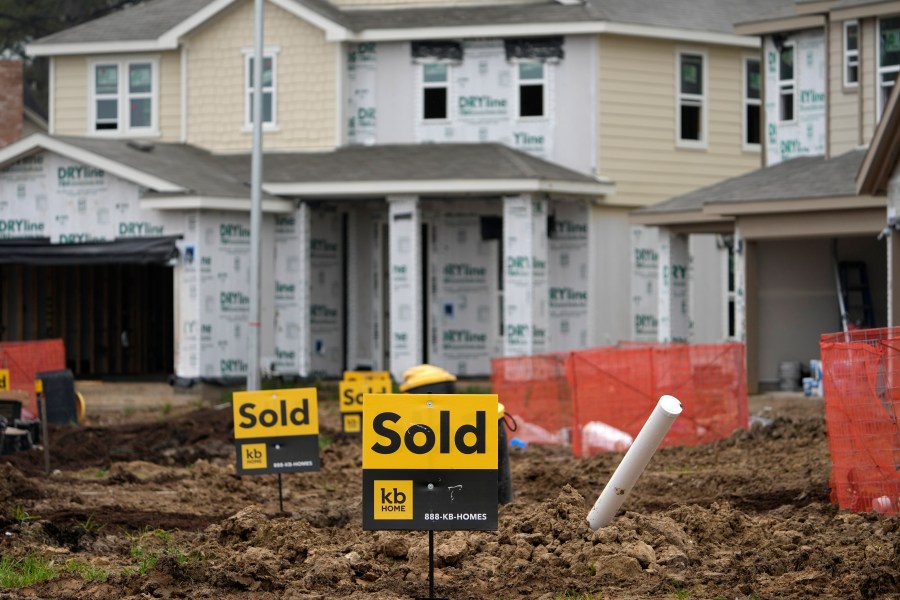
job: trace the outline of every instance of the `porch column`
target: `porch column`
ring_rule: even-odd
[[[422,362],[423,354],[423,322],[424,314],[422,280],[421,214],[418,196],[388,196],[389,218],[390,344],[390,371],[395,380],[400,381],[405,370]]]
[[[547,352],[550,346],[547,337],[549,318],[548,298],[549,294],[547,271],[548,242],[547,231],[547,200],[526,195],[503,198],[503,246],[505,261],[503,278],[504,284],[504,345],[504,356],[532,355]]]
[[[658,341],[664,342],[679,341],[687,342],[689,338],[690,328],[688,285],[689,252],[687,235],[674,233],[669,228],[659,228],[659,271]]]

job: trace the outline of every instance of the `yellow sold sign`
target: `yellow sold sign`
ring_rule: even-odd
[[[363,527],[367,530],[390,529],[425,530],[489,530],[497,528],[499,432],[497,395],[487,394],[366,394],[363,399],[362,448],[363,470]]]
[[[236,471],[238,475],[275,473],[319,470],[320,464],[318,441],[319,427],[317,405],[317,390],[313,388],[302,388],[248,392],[237,392],[233,396],[234,433],[237,457]]]
[[[9,369],[0,369],[0,391],[9,391],[11,383],[10,382]]]

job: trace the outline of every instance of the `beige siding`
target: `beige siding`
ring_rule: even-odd
[[[874,131],[876,119],[876,105],[878,89],[877,73],[876,22],[874,18],[861,20],[861,54],[860,58],[861,70],[860,88],[862,109],[862,144],[868,144]]]
[[[616,193],[610,202],[632,206],[649,205],[760,167],[760,152],[743,151],[742,98],[742,60],[746,50],[716,46],[687,46],[665,41],[607,35],[600,37],[598,87],[599,113],[599,142],[598,173],[612,178],[616,185]],[[707,59],[708,149],[684,149],[676,147],[676,58],[678,50],[704,51]]]
[[[277,102],[277,131],[264,132],[264,146],[266,150],[325,150],[335,147],[336,133],[337,86],[336,81],[338,44],[327,42],[321,30],[269,3],[265,12],[265,46],[277,48],[276,86]],[[218,152],[249,151],[252,139],[251,131],[244,126],[244,50],[253,48],[253,2],[246,0],[191,36],[188,42],[188,142]]]
[[[828,74],[829,132],[828,139],[830,156],[837,156],[859,146],[860,122],[859,85],[852,87],[844,87],[844,55],[843,42],[844,22],[831,22],[829,38]]]
[[[162,54],[159,63],[159,124],[161,141],[170,142],[181,142],[181,65],[180,50]]]
[[[87,133],[88,121],[88,64],[85,57],[66,57],[54,57],[54,89],[53,114],[51,120],[54,125],[54,133],[61,135],[73,135],[82,136]]]

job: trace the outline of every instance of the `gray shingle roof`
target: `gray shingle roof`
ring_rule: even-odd
[[[113,140],[83,137],[53,136],[61,141],[179,185],[197,194],[208,196],[239,198],[249,197],[250,189],[245,182],[249,180],[249,175],[240,172],[236,173],[225,167],[221,157],[196,147],[184,144],[160,143],[153,143],[149,152],[138,149],[128,140]],[[249,165],[245,172],[249,173]]]
[[[565,23],[603,21],[725,33],[733,33],[733,23],[759,19],[787,6],[793,6],[792,0],[587,0],[582,4],[564,5],[554,0],[541,0],[516,4],[463,6],[427,7],[403,9],[375,9],[341,10],[327,0],[291,0],[350,30],[465,26],[474,24],[489,25]],[[36,40],[35,45],[52,44],[149,40],[157,39],[214,0],[148,0],[142,4],[124,9],[100,19]]]
[[[665,201],[652,206],[636,210],[634,214],[660,214],[701,211],[704,205],[711,203],[734,203],[852,196],[856,196],[856,176],[866,150],[854,150],[829,160],[821,156],[796,158],[771,167],[760,169]]]
[[[212,2],[214,0],[153,0],[114,12],[107,16],[42,38],[34,43],[41,44],[54,44],[96,42],[107,42],[129,40],[151,40],[156,39]]]
[[[343,147],[331,152],[311,153],[266,153],[263,163],[265,183],[320,183],[449,180],[481,179],[486,180],[535,179],[584,183],[598,183],[594,178],[496,143],[472,144],[422,144],[359,146]],[[190,145],[167,143],[154,143],[145,151],[124,140],[55,136],[61,141],[179,185],[198,195],[235,198],[248,198],[251,167],[251,154],[216,155]]]
[[[343,147],[331,152],[320,153],[286,154],[271,153],[266,155],[264,168],[266,183],[298,182],[302,183],[321,182],[401,181],[485,179],[541,179],[591,183],[597,183],[594,178],[535,157],[497,143],[455,143],[451,144],[409,144]],[[244,158],[230,157],[238,163]]]

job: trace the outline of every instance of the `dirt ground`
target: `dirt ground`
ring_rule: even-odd
[[[54,428],[51,433],[53,475],[45,475],[40,451],[0,458],[0,550],[4,558],[49,557],[58,576],[24,588],[0,590],[0,598],[136,599],[141,598],[291,599],[358,598],[389,600],[428,596],[426,532],[366,532],[361,529],[361,464],[359,439],[340,437],[336,401],[321,404],[322,471],[283,476],[284,512],[279,513],[277,476],[235,477],[231,411],[213,408],[131,416],[125,423],[110,419],[80,428]],[[515,501],[501,508],[498,532],[436,532],[436,596],[451,598],[543,599],[618,598],[900,598],[900,518],[840,511],[829,502],[829,462],[822,400],[779,394],[751,398],[750,413],[772,421],[711,445],[660,449],[612,525],[593,533],[587,528],[585,515],[622,456],[613,452],[578,461],[566,449],[534,446],[511,451]]]

